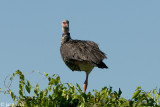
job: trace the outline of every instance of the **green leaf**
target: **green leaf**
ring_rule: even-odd
[[[10,78],[10,80],[13,80],[13,78],[15,75],[15,74],[14,72]]]
[[[157,93],[155,97],[156,104],[159,104],[159,95]]]
[[[24,75],[22,73],[20,76],[21,81],[22,80],[24,80]]]
[[[74,86],[70,83],[67,83],[67,84],[69,87],[70,88]]]
[[[48,81],[51,81],[51,77],[48,77]]]
[[[83,92],[82,91],[80,87],[79,84],[76,84],[79,92]]]
[[[46,73],[45,76],[46,78],[48,75],[48,73]]]
[[[17,74],[21,75],[23,73],[19,70],[17,70],[16,73]]]
[[[44,91],[42,89],[40,92],[40,98],[41,100],[44,96]]]
[[[53,78],[49,81],[49,85],[55,85],[55,79]]]
[[[118,96],[120,97],[122,93],[121,89],[119,87]]]
[[[60,79],[59,75],[56,79],[55,78],[53,84],[55,85],[59,84],[60,80]]]
[[[85,103],[81,103],[80,107],[85,107]]]
[[[153,94],[156,94],[156,89],[154,89],[153,92]]]
[[[142,88],[139,86],[135,89],[138,90]]]
[[[19,93],[22,98],[23,96],[23,90],[19,90]]]
[[[39,88],[39,84],[37,82],[36,87],[38,90]]]
[[[49,93],[50,91],[51,93],[52,87],[53,86],[48,86]]]
[[[44,95],[45,96],[47,96],[48,92],[47,88],[46,90],[45,88]]]
[[[16,97],[13,92],[11,92],[11,96],[13,100],[14,101],[15,101],[15,97]]]
[[[97,90],[95,89],[92,90],[94,91],[92,92],[97,93]]]
[[[19,84],[20,91],[21,90],[23,89],[23,85],[21,84]]]
[[[34,92],[38,97],[39,94],[39,90],[40,92],[39,88],[39,84],[37,82],[35,89],[34,88]]]
[[[25,87],[28,93],[30,93],[31,89],[31,86],[29,81],[27,79],[27,85],[25,85]]]
[[[11,94],[11,90],[9,88],[8,93]]]
[[[142,90],[139,90],[137,91],[133,94],[132,99],[137,97],[141,91]]]
[[[28,93],[30,93],[31,88],[30,88],[26,85],[25,87]]]
[[[51,76],[55,77],[58,75],[54,74]]]
[[[60,76],[59,76],[55,79],[57,79],[58,85],[60,81]]]
[[[147,96],[152,99],[155,98],[148,92],[147,91]]]
[[[9,89],[8,92],[11,96],[13,100],[14,101],[15,101],[15,97],[16,97],[13,92]]]

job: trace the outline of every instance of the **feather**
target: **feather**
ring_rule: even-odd
[[[77,61],[82,62],[80,61],[85,61],[92,65],[93,66],[97,66],[101,63],[104,58],[107,58],[105,54],[100,50],[97,44],[91,41],[87,41],[75,40],[71,40],[67,42],[63,44],[62,44],[60,49],[62,57],[64,61],[68,61],[72,60],[73,61]]]

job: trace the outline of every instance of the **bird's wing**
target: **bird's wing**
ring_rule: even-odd
[[[71,60],[82,61],[86,61],[92,64],[97,64],[101,62],[104,58],[106,58],[105,54],[100,50],[97,44],[91,41],[83,41],[77,40],[74,40],[70,41],[66,43],[61,46],[61,53],[64,60]]]

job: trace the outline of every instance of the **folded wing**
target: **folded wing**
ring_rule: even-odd
[[[84,41],[76,40],[73,40],[69,41],[62,45],[60,50],[62,55],[63,60],[66,62],[69,61],[67,62],[72,61],[79,61],[79,62],[83,61],[88,63],[92,65],[93,66],[98,66],[100,63],[100,65],[103,64],[105,64],[101,61],[105,58],[107,58],[105,54],[100,50],[97,44],[91,41]]]

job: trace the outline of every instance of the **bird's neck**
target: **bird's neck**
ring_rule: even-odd
[[[62,28],[62,32],[65,33],[69,33],[69,26],[65,27],[67,26],[63,26]]]
[[[71,41],[70,33],[68,32],[63,32],[61,40],[61,45],[69,41],[70,39]]]

